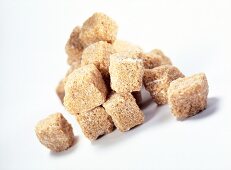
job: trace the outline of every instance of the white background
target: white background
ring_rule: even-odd
[[[6,170],[10,169],[25,170],[36,169],[40,170],[79,169],[127,169],[155,169],[160,170],[164,169],[185,170],[231,170],[231,134],[230,91],[231,71],[230,67],[231,27],[231,0],[196,0],[192,1],[178,0],[162,0],[156,1],[146,0],[115,0],[111,1],[101,0],[72,0],[67,1],[45,0],[30,0],[26,1],[0,0],[0,106],[1,110],[0,125],[0,170]],[[142,46],[145,51],[149,51],[154,48],[160,48],[171,58],[173,62],[186,76],[199,72],[205,72],[209,81],[210,89],[208,103],[208,109],[201,114],[184,121],[177,121],[170,113],[168,106],[157,107],[154,103],[149,101],[149,95],[145,95],[143,110],[146,116],[144,124],[126,133],[121,133],[117,130],[110,134],[92,143],[84,137],[74,117],[67,113],[61,104],[55,93],[55,88],[60,79],[64,76],[68,67],[64,47],[69,35],[74,27],[81,24],[96,11],[104,12],[116,20],[119,26],[118,38],[129,41]],[[48,115],[57,111],[62,112],[73,126],[77,141],[71,149],[61,153],[52,153],[38,142],[34,132],[34,128],[37,122]]]

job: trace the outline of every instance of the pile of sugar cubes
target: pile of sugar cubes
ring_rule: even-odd
[[[100,136],[110,133],[116,128],[121,132],[125,132],[138,125],[144,123],[144,114],[139,106],[142,101],[141,90],[143,85],[150,94],[154,102],[158,105],[168,104],[173,114],[176,118],[181,120],[194,115],[205,109],[207,105],[208,85],[206,77],[204,73],[200,73],[187,77],[176,67],[172,65],[171,61],[162,51],[155,49],[148,53],[143,52],[141,48],[128,42],[116,39],[118,27],[115,21],[103,13],[94,13],[90,18],[85,21],[82,27],[75,27],[65,47],[70,67],[66,74],[65,78],[61,80],[56,90],[57,94],[62,102],[67,111],[75,117],[83,132],[86,137],[91,140],[95,140]],[[67,149],[73,144],[74,138],[72,127],[63,116],[61,113],[55,113],[38,123],[35,130],[37,136],[41,143],[53,151],[62,151]]]

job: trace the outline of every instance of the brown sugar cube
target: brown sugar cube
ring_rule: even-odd
[[[117,54],[115,55],[111,55],[110,58],[110,63],[109,70],[111,81],[111,88],[115,91],[119,93],[123,93],[136,91],[140,91],[142,86],[142,79],[144,71],[143,65],[143,61],[141,59],[133,58],[129,58],[125,56],[117,56]]]
[[[167,91],[171,82],[176,79],[180,77],[184,77],[184,75],[175,67],[171,65],[164,65],[151,69],[145,69],[143,79],[144,85],[147,91],[149,91],[150,94],[155,102],[159,105],[166,104],[167,102]]]
[[[136,91],[132,92],[133,97],[135,98],[136,102],[138,105],[141,104],[142,100],[142,96],[141,91]]]
[[[90,18],[85,21],[82,27],[79,37],[81,41],[84,45],[85,47],[96,42],[101,41],[107,41],[108,43],[112,43],[115,41],[118,29],[116,22],[106,15],[102,13],[94,13]]]
[[[58,152],[63,151],[67,149],[72,146],[74,140],[74,136],[72,127],[63,116],[61,113],[55,113],[40,121],[38,123],[36,126],[35,131],[38,138],[41,143],[48,148],[53,151]]]
[[[115,51],[111,44],[108,43],[104,41],[100,41],[90,45],[83,51],[81,65],[82,66],[89,64],[94,64],[101,73],[103,77],[108,77],[109,75],[109,70],[108,72],[109,67],[109,63],[110,57],[111,54],[115,53]]]
[[[108,115],[103,107],[99,106],[90,111],[83,113],[77,114],[77,120],[84,134],[88,139],[92,140],[96,140],[98,137],[111,132],[114,130],[114,125],[110,116]]]
[[[140,53],[138,57],[139,58],[143,59],[144,64],[144,68],[147,69],[151,69],[157,67],[161,65],[161,60],[159,56],[151,54],[152,53]]]
[[[113,93],[109,98],[103,105],[103,106],[108,114],[111,116],[113,121],[115,125],[119,130],[123,132],[127,131],[133,127],[143,123],[144,121],[144,115],[142,111],[141,111],[136,103],[135,98],[129,93],[119,93]]]
[[[80,65],[81,57],[83,51],[83,47],[80,41],[79,36],[81,29],[81,28],[77,26],[77,27],[74,28],[71,34],[69,39],[66,44],[65,49],[68,56],[68,61],[67,59],[68,64],[72,65],[74,63],[78,65]]]
[[[66,83],[64,87],[65,90],[64,105],[67,111],[68,111],[72,114],[75,114],[85,112],[90,110],[104,103],[106,99],[107,94],[107,90],[104,82],[100,72],[99,71],[93,64],[89,64],[89,65],[84,66],[77,69],[72,72],[68,77]]]
[[[65,95],[64,86],[67,78],[69,74],[73,72],[76,68],[79,68],[79,65],[76,63],[71,63],[74,65],[71,65],[71,66],[68,70],[64,79],[61,80],[56,88],[56,93],[62,103],[63,103],[63,99]]]
[[[116,41],[112,44],[113,46],[113,47],[117,53],[123,52],[127,52],[132,51],[136,53],[141,53],[143,50],[138,46],[130,43],[126,41],[120,40],[114,40]]]
[[[164,54],[161,50],[157,49],[152,50],[151,52],[147,53],[140,53],[139,58],[143,59],[144,63],[144,68],[147,69],[151,69],[157,67],[161,65],[172,65],[172,63],[170,59],[166,56]]]
[[[168,90],[168,103],[173,114],[177,119],[184,119],[186,118],[194,115],[205,109],[206,109],[207,105],[208,85],[207,79],[205,74],[204,73],[200,73],[189,77],[182,78],[172,81]]]
[[[169,59],[162,51],[158,49],[155,49],[153,50],[149,53],[148,54],[153,57],[156,58],[157,58],[161,61],[161,65],[172,65],[172,61],[171,63],[170,57]]]

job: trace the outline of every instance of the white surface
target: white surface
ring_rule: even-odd
[[[34,169],[45,170],[72,169],[138,169],[213,170],[231,170],[231,165],[231,132],[230,95],[231,76],[230,59],[231,1],[227,0],[188,1],[178,0],[141,1],[133,0],[122,1],[116,0],[110,1],[100,0],[66,1],[44,0],[16,1],[0,0],[0,99],[1,107],[0,130],[1,135],[0,142],[0,170],[16,169],[29,170]],[[92,143],[85,138],[79,128],[74,118],[64,110],[55,93],[55,88],[58,82],[64,75],[67,68],[64,46],[73,27],[80,24],[95,11],[104,12],[116,20],[119,25],[118,38],[130,41],[141,46],[147,51],[156,48],[161,48],[186,75],[204,71],[207,75],[210,87],[208,109],[201,114],[185,121],[176,121],[169,111],[168,106],[157,107],[153,104],[143,109],[146,119],[144,124],[126,133],[114,132]],[[77,143],[69,150],[59,154],[52,153],[39,143],[34,132],[34,127],[37,121],[45,117],[49,114],[57,111],[62,112],[67,119],[72,123],[75,133],[78,137]],[[144,101],[148,100],[147,94]]]

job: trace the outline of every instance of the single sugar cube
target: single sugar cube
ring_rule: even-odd
[[[100,72],[99,71],[93,64],[89,64],[89,65],[84,66],[77,69],[72,72],[67,78],[67,80],[64,88],[65,90],[64,105],[67,110],[68,111],[72,114],[75,114],[85,112],[90,110],[104,103],[106,99],[107,93],[107,89],[104,82]]]
[[[63,116],[61,113],[55,113],[40,121],[38,123],[36,126],[35,131],[38,138],[41,143],[48,148],[53,151],[58,152],[65,150],[72,146],[74,140],[74,136],[72,127]]]
[[[71,34],[69,39],[66,44],[65,49],[68,56],[68,57],[67,61],[69,65],[73,65],[73,63],[80,65],[81,57],[83,50],[83,46],[81,42],[80,43],[79,35],[81,30],[82,29],[78,26],[74,28]]]
[[[141,59],[143,59],[144,64],[144,68],[147,69],[151,69],[157,67],[161,65],[161,61],[160,57],[159,57],[156,55],[154,55],[150,53],[140,53],[138,57]]]
[[[110,63],[109,70],[111,81],[111,88],[115,91],[119,93],[126,93],[136,91],[140,91],[142,86],[142,79],[144,71],[143,65],[143,61],[140,59],[134,58],[130,58],[128,57],[115,54],[114,56],[114,54],[110,56]]]
[[[56,88],[56,93],[62,103],[63,103],[63,100],[65,95],[64,86],[66,82],[66,80],[69,74],[73,72],[75,69],[79,68],[79,64],[75,63],[72,64],[74,65],[71,65],[66,74],[65,77],[61,80]]]
[[[77,114],[77,120],[84,134],[88,139],[92,140],[96,140],[98,137],[111,132],[114,130],[114,125],[110,116],[108,115],[103,107],[99,106],[90,111],[82,113]]]
[[[104,78],[105,76],[105,78],[109,76],[109,65],[110,55],[114,53],[115,53],[115,51],[111,44],[108,43],[104,41],[100,41],[98,42],[97,42],[88,46],[88,47],[84,49],[82,56],[81,65],[82,66],[89,64],[94,64],[101,73]]]
[[[159,64],[164,65],[172,65],[172,63],[170,59],[170,58],[167,57],[162,51],[158,49],[155,49],[148,53],[149,55],[155,58],[158,58],[159,59],[161,63]]]
[[[205,109],[206,109],[207,105],[208,85],[207,79],[205,74],[204,73],[200,73],[190,76],[191,77],[180,78],[171,82],[170,86],[168,90],[168,103],[173,114],[177,119],[184,119],[186,118],[194,115]]]
[[[166,104],[167,102],[167,91],[171,82],[176,79],[184,76],[179,70],[179,69],[174,66],[170,65],[161,65],[163,66],[156,67],[152,69],[145,69],[144,74],[143,80],[145,88],[150,94],[154,101],[159,105]]]
[[[84,45],[85,47],[96,42],[101,41],[107,41],[108,43],[112,43],[115,41],[118,29],[116,22],[106,15],[102,13],[94,13],[90,18],[85,21],[83,25],[79,36],[81,41]]]
[[[111,116],[113,121],[115,125],[119,130],[123,132],[127,131],[133,127],[134,127],[144,122],[144,115],[142,111],[141,111],[136,103],[135,99],[132,95],[131,93],[119,93],[113,93],[109,98],[103,105],[103,106],[108,114]]]

